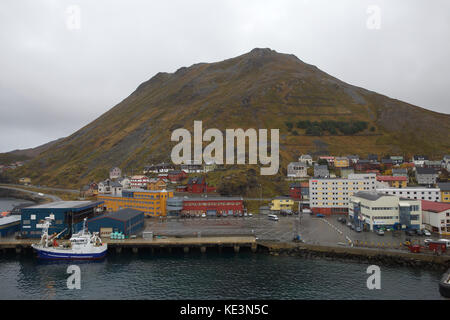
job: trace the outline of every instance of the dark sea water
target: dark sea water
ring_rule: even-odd
[[[81,289],[67,289],[67,268],[71,263],[63,262],[40,262],[30,254],[16,255],[12,253],[0,256],[0,299],[204,299],[441,299],[438,289],[438,282],[441,276],[441,272],[401,267],[393,267],[381,266],[381,290],[367,290],[366,281],[369,276],[366,272],[368,265],[359,263],[295,257],[274,256],[242,252],[237,254],[231,253],[220,253],[160,254],[140,253],[136,255],[124,252],[121,256],[110,252],[106,259],[100,262],[72,263],[78,265],[81,271]]]

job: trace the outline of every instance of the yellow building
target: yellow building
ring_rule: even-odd
[[[346,157],[336,157],[335,160],[334,165],[336,168],[340,168],[349,167],[349,159]]]
[[[450,203],[450,182],[446,182],[448,183],[438,183],[437,185],[440,190],[441,198],[441,202]]]
[[[31,179],[27,177],[23,178],[20,178],[19,183],[25,185],[30,185],[31,183]]]
[[[294,204],[294,202],[291,198],[287,197],[278,197],[274,199],[273,199],[270,205],[270,210],[275,211],[288,210],[292,210],[292,208]]]
[[[166,206],[167,199],[173,197],[173,191],[161,190],[151,190],[132,189],[128,190],[122,190],[122,194],[120,195],[98,194],[98,201],[104,201],[104,205],[108,211],[116,211],[125,208],[132,208],[143,212],[147,216],[166,216],[167,213]]]

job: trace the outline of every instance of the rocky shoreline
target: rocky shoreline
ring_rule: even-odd
[[[365,264],[369,264],[404,267],[408,267],[431,270],[446,271],[450,266],[450,256],[430,256],[428,255],[412,256],[408,253],[382,252],[372,252],[359,250],[356,252],[350,248],[333,248],[324,246],[319,250],[302,246],[284,247],[273,247],[264,245],[262,252],[274,256],[285,256],[300,257],[308,259],[320,259],[344,261],[351,261]]]
[[[35,196],[31,194],[17,190],[8,189],[0,187],[0,198],[13,198],[23,200],[31,201],[37,203],[37,204],[45,202],[43,198]]]

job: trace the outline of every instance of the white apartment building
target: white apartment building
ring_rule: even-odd
[[[440,202],[441,200],[441,194],[439,188],[424,188],[426,187],[418,188],[413,187],[405,188],[388,188],[383,187],[375,189],[377,191],[386,194],[410,199],[419,200],[437,201]]]
[[[379,192],[371,191],[363,191],[357,193],[350,197],[348,212],[350,220],[357,226],[371,231],[390,228],[394,229],[398,228],[405,229],[423,229],[421,200],[402,199],[396,196],[388,195]]]
[[[309,180],[310,200],[310,206],[313,213],[329,214],[348,213],[349,198],[355,193],[361,191],[375,191],[376,185],[376,174],[351,174],[348,179],[324,178],[319,179],[313,178]]]
[[[429,231],[438,233],[441,235],[450,235],[450,203],[444,203],[434,202],[423,200],[422,203],[422,219],[426,229],[430,230]]]

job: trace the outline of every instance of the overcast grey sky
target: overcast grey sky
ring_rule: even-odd
[[[379,1],[308,0],[276,1],[252,0],[231,1],[221,0],[140,1],[126,0],[47,1],[1,0],[0,8],[0,152],[37,146],[60,137],[67,136],[93,120],[129,95],[139,84],[161,71],[174,73],[178,68],[200,62],[214,62],[240,55],[256,47],[268,47],[279,52],[295,54],[299,58],[346,82],[432,110],[444,113],[450,113],[450,1],[397,0]]]

